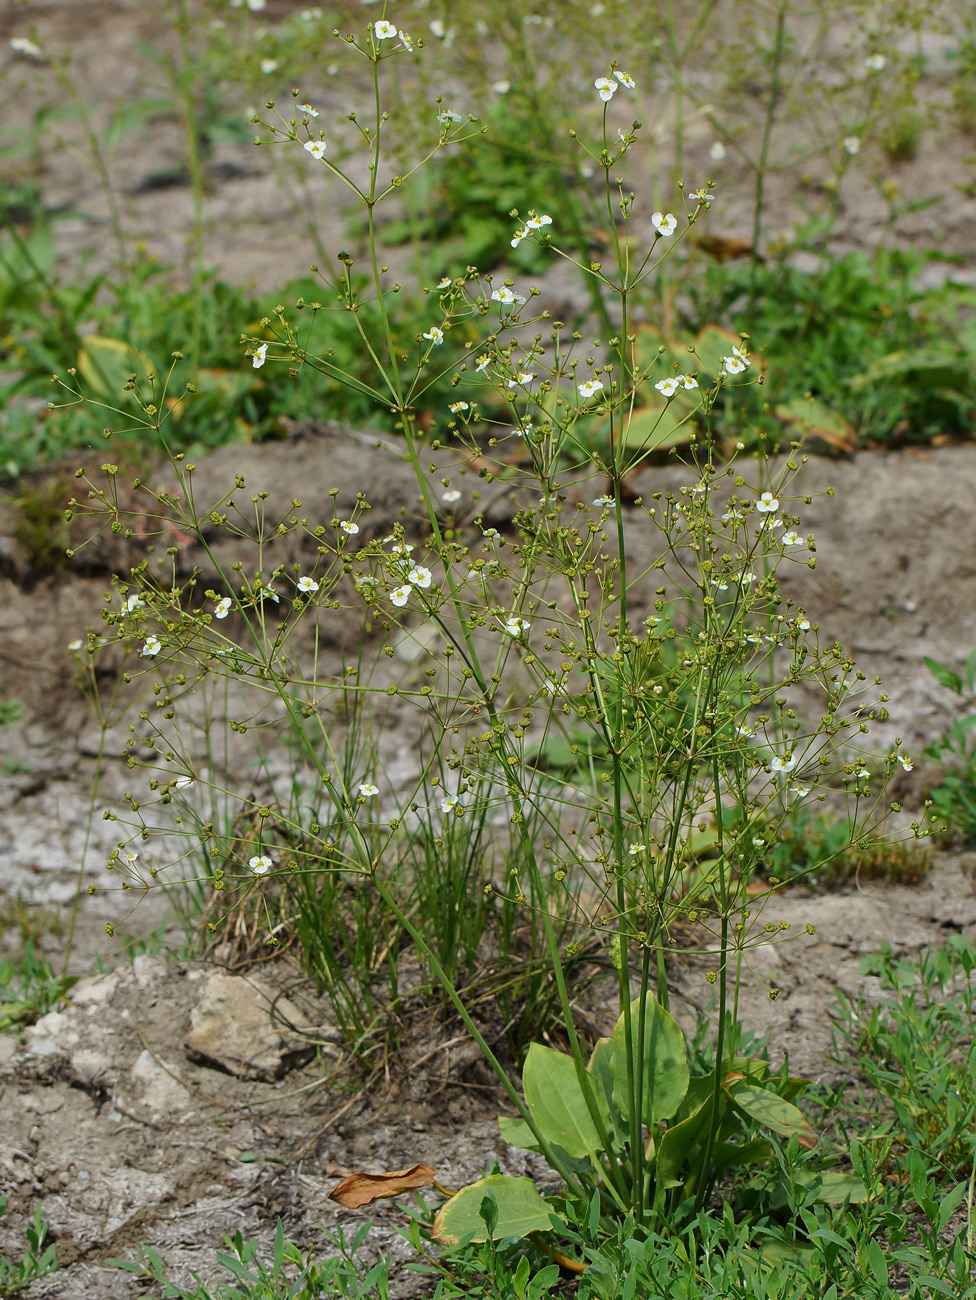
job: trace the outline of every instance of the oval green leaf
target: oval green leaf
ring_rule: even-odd
[[[765,1127],[788,1138],[796,1134],[801,1145],[811,1150],[817,1143],[816,1133],[804,1115],[796,1107],[770,1090],[745,1084],[734,1087],[731,1097],[736,1106]]]
[[[534,1043],[529,1048],[523,1073],[523,1087],[526,1103],[535,1122],[548,1141],[561,1147],[572,1157],[581,1158],[601,1150],[603,1146],[599,1129],[588,1104],[572,1056]],[[609,1109],[597,1081],[593,1078],[591,1086],[593,1102],[605,1134],[610,1126]]]
[[[478,1243],[487,1240],[486,1226],[480,1212],[483,1199],[490,1194],[494,1199],[499,1213],[493,1235],[496,1239],[521,1238],[532,1232],[550,1230],[554,1225],[553,1221],[562,1222],[540,1194],[530,1179],[501,1175],[492,1175],[463,1188],[442,1207],[434,1220],[432,1237],[448,1244],[456,1244],[465,1238]]]
[[[641,1094],[641,1121],[650,1127],[662,1119],[670,1119],[676,1112],[688,1089],[689,1073],[686,1056],[684,1035],[676,1022],[652,997],[648,997],[645,1007],[644,1024],[643,1059],[638,1062],[640,1002],[636,999],[631,1006],[632,1035],[631,1054],[634,1064],[634,1082],[641,1074],[643,1079]],[[627,1050],[624,1015],[616,1024],[613,1037],[615,1049],[612,1064],[614,1079],[614,1101],[624,1117],[631,1115],[631,1098],[628,1083]]]

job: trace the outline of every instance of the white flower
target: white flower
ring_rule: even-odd
[[[730,375],[734,375],[743,372],[750,364],[749,357],[737,348],[733,346],[731,356],[723,357],[723,365],[726,371]]]
[[[486,530],[483,530],[483,537],[489,540],[493,540],[500,537],[500,532],[496,529],[491,527]]]
[[[428,25],[430,32],[438,39],[444,39],[446,34],[446,30],[444,22],[439,19],[433,19]]]
[[[527,300],[524,296],[516,292],[510,286],[504,285],[500,288],[492,291],[491,299],[505,306],[522,306]]]
[[[709,153],[710,158],[714,161],[722,161],[726,156],[727,151],[725,145],[720,141],[716,141],[710,146]]]
[[[533,422],[525,422],[522,426],[511,430],[511,433],[516,436],[523,437],[532,431],[534,427]]]
[[[636,83],[629,73],[619,69],[615,69],[613,74],[616,80],[622,85],[630,89],[635,89]]]
[[[403,608],[406,605],[412,590],[412,586],[404,585],[393,590],[390,594],[390,598],[393,605]]]
[[[703,190],[699,190],[690,192],[689,197],[699,203],[709,203],[715,200],[715,196]]]
[[[859,152],[860,146],[860,138],[852,135],[844,138],[842,142],[843,147],[847,154],[853,157]]]
[[[908,772],[913,770],[914,764],[912,759],[908,756],[900,753],[897,758],[904,771]]]
[[[128,865],[133,865],[138,860],[139,856],[138,851],[130,850],[123,855],[123,861]]]
[[[667,398],[671,398],[675,393],[679,386],[679,380],[676,378],[666,378],[656,383],[654,387]]]
[[[254,369],[261,368],[265,363],[268,350],[268,343],[263,343],[255,349],[252,355],[252,365]]]
[[[740,725],[738,723],[735,728],[737,734],[741,737],[752,737],[755,733],[755,726],[747,724]]]
[[[527,386],[535,380],[535,374],[530,372],[522,372],[514,379],[508,381],[507,386],[510,389],[514,389],[520,386]]]
[[[358,525],[353,522],[345,520],[341,520],[339,524],[340,530],[350,536],[358,534],[360,530]]]
[[[379,20],[374,25],[374,36],[379,40],[383,40],[395,38],[399,35],[397,29],[393,24],[386,20]]]
[[[732,507],[730,507],[721,517],[723,521],[737,521],[743,519],[743,514],[738,510]]]
[[[358,787],[358,793],[363,798],[376,797],[379,793],[379,789],[375,784],[369,783],[361,783]]]
[[[455,796],[447,796],[440,801],[440,809],[442,813],[448,814],[459,805],[459,799]]]
[[[265,75],[270,75],[276,71],[278,67],[278,60],[270,58],[261,59],[260,66],[261,73]]]
[[[317,160],[322,160],[326,152],[327,147],[324,139],[307,140],[303,146],[304,150],[308,152]]]
[[[319,583],[309,576],[303,575],[298,579],[297,588],[301,593],[313,593],[319,590]]]
[[[806,631],[810,629],[811,625],[809,620],[806,616],[801,614],[796,623],[797,629],[801,631]]]
[[[592,506],[600,508],[613,508],[615,504],[615,500],[613,496],[605,495],[592,500]]]
[[[428,331],[424,332],[422,337],[432,342],[435,346],[443,343],[444,339],[444,334],[443,330],[433,325]]]
[[[783,536],[781,542],[784,547],[798,547],[804,545],[803,538],[794,530],[790,528]]]
[[[266,6],[266,0],[246,0],[246,5],[249,11],[254,12],[259,12],[264,10]]]
[[[439,290],[444,290],[449,288],[452,286],[453,282],[450,276],[444,276],[438,283],[436,287]]]
[[[470,409],[468,403],[464,400],[450,404],[449,409],[453,414],[459,414]]]
[[[776,512],[779,508],[779,501],[770,491],[764,491],[756,502],[756,509],[761,513],[769,513]]]
[[[503,624],[502,629],[504,632],[513,637],[517,637],[523,632],[528,630],[529,624],[527,621],[516,616],[509,616]]]
[[[507,94],[511,88],[511,83],[507,80],[503,79],[494,82],[491,87],[492,91],[496,94],[501,96]]]
[[[408,556],[412,553],[414,548],[412,544],[402,543],[404,544],[397,543],[391,547],[391,555],[396,556]],[[391,537],[386,537],[383,542],[394,540]]]
[[[456,489],[451,489],[444,492],[441,497],[442,502],[446,504],[452,504],[460,500],[462,495],[460,491]]]
[[[578,392],[582,398],[587,399],[604,389],[604,385],[601,380],[594,378],[578,385]]]
[[[137,593],[129,594],[124,603],[121,612],[122,616],[132,612],[136,609],[144,606],[145,603]]]
[[[66,645],[69,652],[76,652],[82,650],[83,643],[81,639],[76,639]]]
[[[595,80],[594,85],[599,94],[599,98],[604,102],[609,102],[612,98],[618,88],[618,82],[613,79],[605,77],[600,77]]]
[[[217,602],[214,611],[215,618],[222,620],[228,616],[231,611],[233,603],[231,597],[224,597]]]
[[[789,787],[789,792],[799,798],[804,798],[810,793],[810,787],[798,784]]]
[[[880,71],[884,69],[887,61],[885,55],[878,53],[867,56],[864,62],[866,68],[872,71]]]
[[[723,591],[728,590],[728,583],[716,578],[711,580],[711,585],[715,586],[718,590]]]
[[[679,384],[686,390],[693,390],[699,387],[697,379],[693,376],[683,375],[679,375],[677,378]]]
[[[280,599],[276,591],[271,587],[259,587],[257,595],[258,594],[259,598],[271,599],[276,604],[280,603]]]
[[[273,867],[273,862],[271,858],[266,855],[259,855],[249,858],[248,867],[254,875],[259,876],[266,874]]]
[[[530,215],[526,222],[526,229],[532,231],[541,229],[552,224],[552,220],[551,216],[544,214],[538,217],[534,211],[530,211]]]
[[[663,214],[659,211],[653,213],[651,219],[651,224],[660,236],[665,237],[670,237],[674,232],[677,226],[677,218],[672,214]]]
[[[486,373],[490,365],[490,358],[488,355],[484,355],[477,359],[475,369],[477,373]]]
[[[430,587],[432,579],[431,569],[418,565],[411,568],[407,575],[407,580],[411,585],[425,589]]]
[[[145,641],[140,653],[142,657],[153,657],[159,654],[162,648],[161,643],[155,635],[150,635]]]
[[[310,117],[315,118],[319,117],[319,111],[315,109],[309,104],[302,104],[298,106],[299,111]]]
[[[439,113],[437,118],[438,122],[444,125],[448,125],[452,123],[460,123],[463,119],[461,115],[449,109],[445,109]]]
[[[795,753],[782,758],[775,756],[770,760],[770,768],[773,773],[788,773],[795,767],[797,760]]]
[[[413,48],[413,40],[405,31],[401,30],[398,33],[399,38],[407,52],[412,52]]]
[[[24,37],[15,37],[10,40],[9,44],[11,49],[14,53],[22,55],[29,58],[36,58],[42,55],[41,48],[34,42],[28,38]]]
[[[867,768],[862,768],[855,773],[858,778],[867,778],[871,775]]]

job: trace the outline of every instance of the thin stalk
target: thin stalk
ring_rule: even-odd
[[[759,245],[762,230],[764,190],[773,131],[780,102],[782,67],[785,53],[786,19],[789,0],[780,0],[777,12],[776,32],[773,55],[772,79],[767,103],[760,151],[755,166],[750,287],[747,315],[753,316],[758,291]]]

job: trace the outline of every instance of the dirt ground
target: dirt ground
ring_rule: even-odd
[[[493,1118],[504,1108],[498,1092],[450,1027],[421,1038],[431,1057],[414,1070],[418,1043],[367,1088],[347,1071],[326,1080],[336,1049],[314,1000],[287,961],[237,976],[262,1006],[268,1032],[278,1042],[281,1078],[241,1080],[186,1046],[217,965],[165,962],[149,948],[131,962],[105,935],[105,922],[118,920],[118,894],[82,892],[73,967],[86,972],[97,954],[103,972],[74,989],[71,1003],[22,1035],[0,1037],[0,1106],[4,1130],[0,1180],[13,1192],[1,1243],[40,1199],[58,1240],[63,1269],[29,1294],[102,1300],[134,1293],[136,1282],[106,1265],[141,1242],[158,1250],[175,1277],[210,1274],[221,1233],[238,1230],[268,1244],[279,1214],[292,1238],[310,1249],[324,1246],[323,1231],[358,1221],[326,1198],[337,1177],[348,1170],[433,1165],[448,1186],[473,1177],[496,1160],[510,1172],[524,1172],[526,1156],[504,1147]],[[806,490],[837,489],[806,509],[805,526],[817,535],[817,569],[801,569],[789,590],[827,637],[853,650],[863,671],[881,675],[891,698],[891,722],[874,736],[880,746],[899,736],[914,756],[948,723],[955,701],[925,670],[925,654],[958,666],[976,639],[976,446],[861,455],[846,461],[813,460],[804,472]],[[96,623],[109,573],[64,571],[38,582],[0,576],[0,625],[5,693],[24,702],[25,716],[4,729],[4,753],[17,770],[0,778],[0,876],[5,894],[64,916],[79,884],[105,884],[104,862],[118,832],[100,818],[133,779],[118,759],[125,731],[113,729],[87,850],[85,840],[98,732],[78,691],[66,645]],[[936,852],[930,876],[915,888],[854,884],[826,895],[784,890],[769,906],[796,933],[812,921],[817,935],[754,949],[741,1012],[748,1027],[769,1036],[771,1055],[811,1078],[835,1077],[828,1009],[837,990],[881,997],[877,980],[860,975],[859,959],[885,943],[906,954],[976,928],[976,902],[960,867],[971,871],[975,858]],[[381,530],[411,501],[408,469],[394,450],[367,436],[326,429],[279,444],[224,449],[200,466],[199,491],[215,491],[235,471],[285,505],[300,481],[310,518],[332,508],[329,486],[371,481],[383,503],[369,526]],[[119,935],[157,931],[157,943],[179,949],[181,937],[162,901],[148,900]],[[406,718],[383,733],[388,768],[411,780],[416,759],[413,726]],[[273,1025],[272,1006],[283,989],[301,1006],[311,1030],[288,1048],[290,1029]],[[702,972],[678,967],[674,973],[676,1001],[688,1011],[709,1006]],[[402,1263],[407,1249],[395,1233],[396,1211],[382,1210],[371,1247]],[[928,776],[921,761],[896,791],[908,810],[917,809]],[[686,472],[670,467],[645,470],[639,489],[647,493],[683,482]],[[637,553],[648,543],[635,510],[628,541]],[[501,494],[491,517],[502,529],[513,505]],[[422,1279],[403,1273],[400,1294],[423,1294]],[[55,959],[63,940],[49,935],[43,944]],[[770,983],[782,990],[774,1003],[765,994]]]
[[[136,1281],[106,1264],[142,1242],[158,1250],[174,1278],[211,1275],[221,1233],[239,1230],[269,1246],[277,1217],[301,1246],[325,1250],[323,1233],[361,1220],[327,1199],[337,1177],[354,1168],[387,1169],[429,1162],[447,1185],[459,1185],[498,1160],[509,1173],[525,1172],[531,1158],[502,1144],[495,1122],[502,1100],[465,1045],[434,1035],[428,1061],[416,1048],[365,1088],[348,1072],[328,1078],[336,1054],[322,1010],[287,961],[245,974],[234,987],[280,1060],[281,1077],[243,1079],[186,1044],[219,966],[163,960],[152,948],[179,949],[181,937],[164,898],[145,902],[127,933],[157,936],[133,961],[104,928],[119,918],[116,895],[84,891],[104,881],[104,863],[118,833],[102,817],[127,787],[120,726],[110,728],[98,797],[91,799],[100,733],[77,684],[68,644],[95,625],[116,553],[88,553],[77,568],[38,578],[17,548],[10,506],[0,501],[0,696],[24,703],[24,717],[0,729],[0,893],[61,920],[42,945],[57,959],[71,902],[81,890],[72,967],[87,976],[66,1007],[22,1035],[0,1035],[0,1188],[11,1194],[0,1249],[12,1246],[38,1200],[57,1238],[63,1268],[25,1293],[30,1299],[105,1300],[142,1293]],[[803,480],[807,492],[836,488],[804,511],[804,527],[817,534],[817,570],[799,570],[786,589],[828,637],[848,647],[867,676],[880,675],[890,696],[891,723],[873,733],[879,747],[899,736],[918,762],[892,795],[917,810],[929,779],[920,751],[948,724],[957,703],[925,670],[925,655],[957,667],[976,643],[976,445],[812,461]],[[757,950],[742,1009],[746,1025],[769,1036],[771,1055],[814,1079],[833,1075],[828,1009],[837,989],[879,998],[878,982],[859,973],[859,959],[885,942],[905,954],[976,929],[976,900],[964,876],[974,857],[936,852],[929,877],[915,888],[854,884],[825,896],[787,890],[775,898],[776,918],[818,927],[816,935]],[[374,437],[322,427],[285,443],[224,449],[200,466],[201,482],[216,486],[238,472],[285,504],[301,483],[306,513],[333,516],[330,485],[347,494],[369,483],[377,532],[414,503],[407,467]],[[207,261],[230,280],[268,289],[306,271],[314,252],[296,220],[282,210],[278,181],[250,145],[220,148],[206,205]],[[960,186],[973,145],[958,135],[890,170],[905,194],[937,195],[932,207],[905,212],[890,229],[884,204],[869,184],[846,192],[834,248],[872,248],[883,238],[932,240],[960,257],[952,276],[976,284],[975,199]],[[0,13],[3,45],[33,22],[54,51],[72,48],[74,74],[82,85],[135,90],[134,41],[158,39],[159,25],[148,7],[129,0],[111,4],[36,0]],[[187,185],[158,186],[152,177],[183,157],[175,121],[155,124],[151,150],[139,136],[124,137],[111,163],[126,231],[164,261],[180,264],[193,216]],[[34,165],[71,263],[95,246],[94,268],[108,265],[108,208],[89,163],[68,147],[41,152]],[[747,234],[750,177],[731,157],[718,174],[726,200],[711,219],[714,233]],[[6,123],[26,131],[43,96],[42,69],[11,63]],[[771,236],[789,229],[807,201],[783,178],[770,186]],[[402,1262],[409,1252],[394,1232],[397,1212],[381,1208],[370,1249]],[[383,736],[388,758],[410,776],[415,740],[406,721]],[[686,1007],[706,1004],[707,987],[694,971],[677,971],[676,992]],[[711,173],[709,128],[701,123],[688,154],[697,179]],[[646,469],[637,488],[645,493],[686,481],[677,469]],[[932,53],[928,75],[941,87],[948,71],[938,33],[921,33]],[[504,531],[512,506],[502,492],[483,506],[489,522]],[[320,194],[326,240],[342,229],[336,203]],[[541,287],[557,300],[577,291],[556,272]],[[398,1295],[425,1295],[423,1279],[401,1273]],[[279,1013],[282,989],[301,1010],[301,1026]],[[636,516],[628,526],[637,551],[647,543]],[[769,981],[782,990],[775,1003],[764,994]],[[56,132],[70,142],[74,127],[62,122]],[[19,940],[11,929],[0,940],[11,950]]]

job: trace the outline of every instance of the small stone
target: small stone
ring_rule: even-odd
[[[134,1082],[141,1087],[142,1094],[140,1100],[156,1117],[189,1106],[191,1098],[187,1090],[178,1080],[179,1070],[168,1061],[165,1069],[147,1049],[140,1053],[132,1067],[131,1076]]]
[[[74,987],[71,992],[71,1000],[76,1005],[92,1005],[105,1003],[111,999],[119,985],[119,975],[114,972],[82,979]]]
[[[133,973],[140,988],[144,988],[160,980],[165,976],[167,969],[165,960],[161,957],[148,954],[140,954],[133,960]]]
[[[305,1018],[295,1005],[279,997],[263,981],[216,973],[208,979],[200,1000],[191,1012],[191,1028],[184,1041],[188,1058],[246,1079],[272,1081],[290,1069],[305,1063],[315,1055],[315,1045],[289,1033],[289,1027],[301,1028]]]

